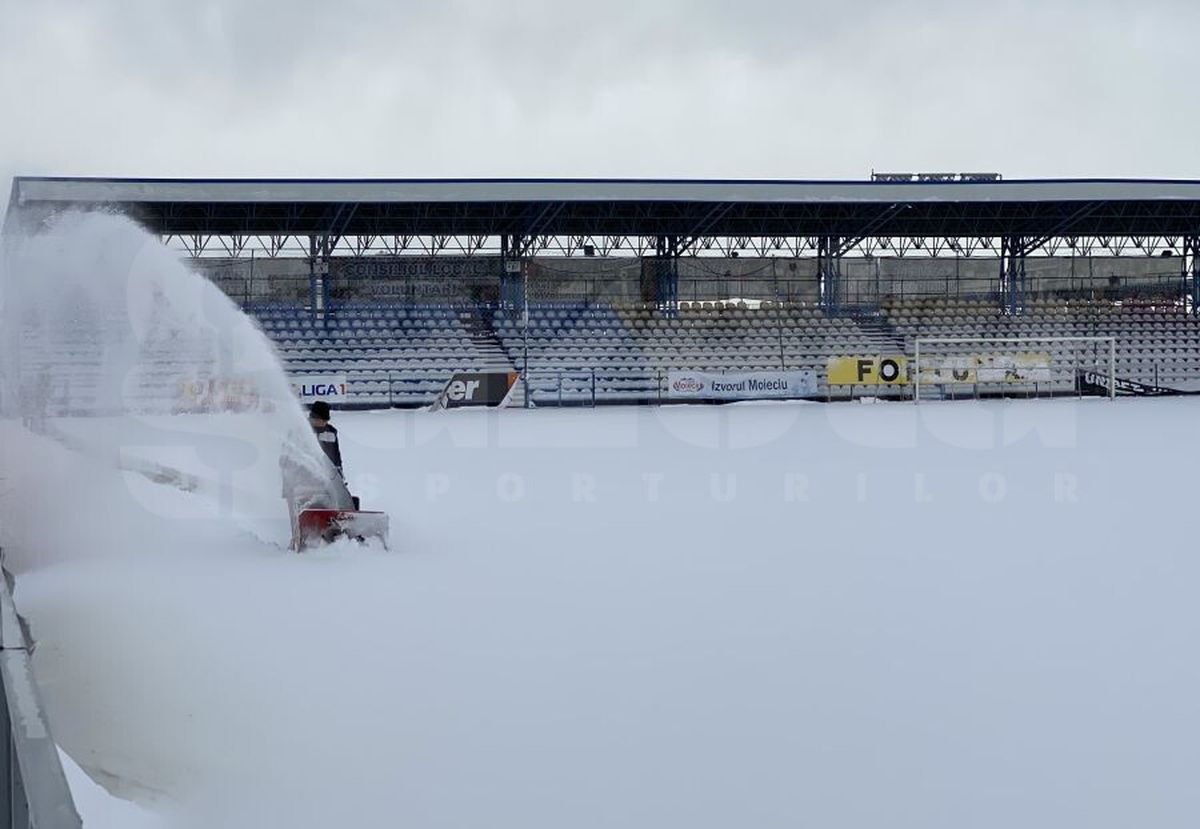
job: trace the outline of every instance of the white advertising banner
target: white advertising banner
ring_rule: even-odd
[[[668,373],[667,396],[674,399],[720,400],[780,399],[813,396],[817,394],[817,380],[814,370],[799,371],[764,371],[729,373],[714,373],[687,371],[672,371]]]
[[[290,380],[294,391],[302,403],[307,404],[320,400],[330,403],[346,403],[348,386],[346,376],[342,374],[330,374],[328,375],[310,375],[292,376]]]
[[[925,384],[947,385],[952,384],[1011,383],[1048,382],[1053,380],[1051,356],[1047,353],[1017,353],[1013,354],[975,354],[952,356],[933,356],[928,359],[922,358],[921,373],[921,382]]]

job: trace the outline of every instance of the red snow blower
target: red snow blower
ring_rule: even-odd
[[[362,542],[377,538],[386,549],[388,540],[389,520],[385,512],[361,510],[358,498],[351,495],[341,477],[331,469],[324,478],[302,472],[296,464],[285,464],[283,496],[288,505],[292,533],[291,548],[298,552],[328,544],[340,538],[349,538]]]
[[[288,506],[292,533],[291,548],[299,552],[332,543],[340,538],[348,538],[362,542],[377,538],[386,550],[389,526],[388,516],[383,512],[361,510],[358,497],[351,496],[341,472],[340,455],[336,448],[336,432],[326,422],[325,430],[333,436],[334,455],[322,453],[314,457],[304,451],[303,440],[298,436],[290,436],[280,456],[282,494]],[[328,406],[319,401],[312,406],[313,413],[328,419]]]
[[[319,508],[308,508],[297,512],[292,543],[297,552],[331,543],[339,538],[349,538],[364,542],[369,539],[379,539],[386,550],[389,525],[387,513],[376,511],[350,510]],[[354,501],[358,507],[357,497]]]

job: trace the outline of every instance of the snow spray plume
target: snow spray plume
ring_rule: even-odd
[[[278,524],[264,530],[262,520],[286,515],[280,495],[280,453],[284,446],[289,461],[329,488],[334,502],[339,488],[267,337],[215,285],[187,268],[177,255],[127,218],[101,213],[67,213],[36,234],[7,240],[0,268],[0,317],[4,332],[0,384],[4,415],[79,452],[162,483],[171,483],[207,501],[211,517],[241,519],[247,528],[280,541]],[[139,497],[142,508],[161,512],[159,499]]]

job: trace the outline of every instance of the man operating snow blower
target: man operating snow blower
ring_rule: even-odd
[[[387,546],[388,519],[385,513],[359,510],[359,499],[350,494],[345,484],[337,429],[330,424],[330,408],[325,401],[316,401],[309,408],[309,423],[328,463],[326,468],[316,470],[299,459],[305,457],[290,440],[285,447],[280,460],[284,498],[288,503],[292,532],[292,549],[299,551],[331,542],[340,537],[348,537],[361,541],[375,537]]]
[[[309,421],[322,449],[338,473],[344,480],[344,476],[337,429],[330,424],[330,407],[325,401],[317,400],[309,406]]]

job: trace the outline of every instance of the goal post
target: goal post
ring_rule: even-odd
[[[1116,396],[1116,338],[1109,336],[1051,336],[1047,337],[921,337],[915,338],[911,379],[914,401],[920,402],[923,389],[936,388],[943,394],[970,390],[1001,395],[1024,392],[1056,394],[1081,393],[1084,385],[1101,386],[1110,400]]]

